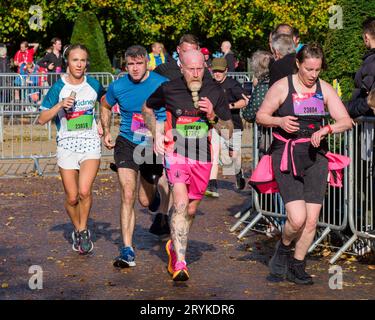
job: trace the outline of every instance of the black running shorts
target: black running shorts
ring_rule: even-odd
[[[142,177],[150,184],[154,184],[156,178],[161,177],[163,173],[163,169],[162,158],[156,156],[152,149],[152,146],[148,146],[138,145],[133,143],[127,139],[119,135],[116,140],[114,151],[114,158],[117,168],[128,168],[138,172],[139,171]]]

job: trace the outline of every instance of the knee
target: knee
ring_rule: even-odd
[[[85,200],[91,197],[91,190],[89,189],[82,189],[84,190],[80,190],[79,193],[79,199],[81,200]]]
[[[71,206],[75,206],[78,205],[79,201],[79,196],[76,194],[70,194],[66,196],[66,203]]]
[[[294,218],[292,219],[288,219],[291,226],[294,232],[298,232],[302,230],[304,228],[305,224],[305,220],[304,220],[300,218]]]
[[[123,190],[122,193],[122,200],[124,204],[132,204],[134,203],[135,195],[135,191],[131,190]]]
[[[313,220],[307,220],[305,226],[305,231],[309,233],[314,232],[315,232],[315,231],[317,227],[317,221]]]

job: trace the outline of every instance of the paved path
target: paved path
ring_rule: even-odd
[[[264,235],[252,233],[243,241],[237,241],[236,234],[228,232],[235,219],[232,215],[245,205],[249,199],[249,190],[239,193],[233,191],[233,177],[220,180],[219,184],[221,196],[218,200],[204,199],[190,235],[187,259],[191,277],[187,283],[174,283],[166,271],[167,258],[162,240],[147,232],[151,222],[149,213],[138,208],[135,235],[135,248],[137,256],[137,264],[135,268],[118,271],[112,265],[112,260],[117,255],[120,242],[119,217],[119,190],[115,174],[102,174],[97,177],[94,188],[94,202],[89,225],[94,235],[95,249],[91,256],[80,256],[71,250],[70,237],[72,229],[63,207],[63,190],[59,177],[34,177],[10,179],[0,178],[0,299],[209,299],[371,299],[375,297],[374,272],[368,264],[343,260],[338,263],[344,270],[342,290],[329,290],[328,257],[315,256],[309,258],[308,271],[314,275],[315,285],[309,287],[297,286],[288,282],[272,283],[265,280],[268,274],[267,263],[273,251],[276,239],[268,239]],[[30,276],[28,270],[31,265],[40,265],[44,272],[43,290],[29,290],[28,283]]]

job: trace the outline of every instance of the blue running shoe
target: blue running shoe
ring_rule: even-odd
[[[120,250],[120,255],[117,257],[115,259],[114,264],[113,262],[114,267],[121,268],[125,268],[132,267],[136,266],[135,259],[135,255],[134,251],[131,246],[130,248],[129,246],[127,247],[122,247]]]

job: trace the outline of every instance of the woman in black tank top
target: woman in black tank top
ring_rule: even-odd
[[[315,236],[316,226],[324,199],[327,182],[328,170],[328,161],[323,152],[318,152],[326,148],[325,137],[329,134],[342,132],[351,128],[352,122],[344,106],[333,88],[326,82],[318,78],[320,72],[324,65],[324,56],[321,47],[315,44],[310,44],[304,46],[297,54],[296,59],[297,73],[284,78],[275,83],[269,90],[257,114],[256,120],[258,124],[268,127],[275,127],[275,138],[271,149],[272,163],[275,176],[287,213],[287,221],[284,227],[282,238],[277,244],[275,253],[269,264],[271,275],[282,279],[286,278],[291,281],[300,284],[313,284],[312,277],[305,272],[305,256]],[[334,120],[334,124],[322,127],[322,121],[328,112]],[[291,255],[291,245],[295,242],[294,256]]]

